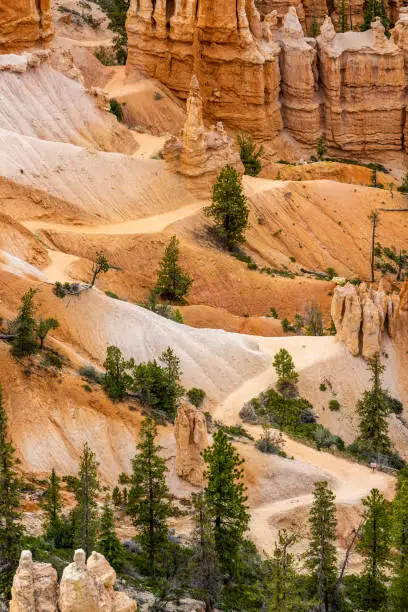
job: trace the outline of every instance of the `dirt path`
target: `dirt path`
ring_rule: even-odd
[[[35,233],[42,229],[45,230],[54,230],[69,233],[73,233],[98,235],[129,235],[146,234],[160,232],[166,229],[169,225],[193,215],[200,211],[203,206],[203,202],[196,202],[188,206],[162,214],[134,220],[126,221],[121,223],[91,226],[79,225],[68,225],[42,221],[41,219],[37,219],[29,221],[23,221],[22,224],[30,231]]]
[[[358,504],[363,497],[367,496],[372,488],[376,488],[388,495],[392,492],[395,479],[389,475],[379,472],[372,473],[369,468],[325,452],[321,452],[284,436],[285,442],[285,453],[296,460],[318,468],[330,475],[334,484],[334,490],[338,504]],[[264,550],[268,554],[272,554],[278,531],[273,520],[293,509],[311,505],[312,494],[291,497],[289,489],[287,498],[265,504],[251,509],[250,533],[251,537],[260,550]],[[309,337],[293,337],[291,338],[257,338],[261,349],[272,357],[281,347],[286,347],[294,358],[298,371],[321,359],[322,355],[327,359],[334,355],[339,346],[328,336],[326,350],[322,352],[321,348],[313,354],[314,339]],[[259,375],[247,381],[218,406],[212,417],[232,426],[240,422],[239,411],[245,403],[275,382],[276,375],[272,366]],[[259,438],[262,430],[259,426],[244,425],[255,439]],[[319,341],[325,341],[319,337]]]

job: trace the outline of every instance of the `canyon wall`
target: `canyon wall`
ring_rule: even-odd
[[[0,0],[0,53],[8,53],[31,47],[48,42],[52,38],[53,32],[52,7],[52,0]]]
[[[316,17],[317,6],[315,2],[306,10],[306,3],[288,8],[283,2],[270,13],[264,11],[275,3],[257,3],[264,12],[261,16],[252,0],[175,0],[156,0],[133,0],[129,10],[127,27],[129,40],[128,73],[140,71],[163,82],[182,99],[187,99],[192,76],[197,75],[206,118],[214,122],[223,121],[227,127],[251,132],[257,139],[272,140],[284,130],[298,141],[314,147],[321,136],[329,145],[339,149],[354,151],[379,150],[402,150],[405,140],[405,111],[407,103],[408,47],[408,14],[401,8],[400,19],[390,40],[386,36],[378,18],[367,32],[353,32],[337,33],[330,17],[324,17],[324,6],[320,16],[323,20],[317,39],[304,37],[307,15]],[[278,13],[285,10],[284,17]]]

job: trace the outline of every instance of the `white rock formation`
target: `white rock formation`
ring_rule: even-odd
[[[10,612],[57,612],[58,575],[56,571],[50,564],[33,562],[31,551],[24,550],[21,554],[19,565],[13,580],[12,591],[12,599],[10,603]]]
[[[204,474],[205,464],[202,454],[205,449],[208,445],[208,439],[205,415],[197,408],[191,404],[185,403],[179,407],[175,421],[176,453],[176,470],[178,476],[196,486],[202,486],[204,483]]]

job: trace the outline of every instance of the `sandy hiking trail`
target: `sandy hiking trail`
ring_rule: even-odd
[[[170,225],[193,215],[200,211],[205,204],[201,201],[169,212],[149,217],[112,224],[90,226],[80,225],[68,225],[42,221],[41,219],[26,221],[21,222],[28,230],[34,233],[42,229],[47,230],[47,229],[59,231],[67,233],[73,233],[101,235],[126,235],[149,234],[163,231]]]
[[[297,461],[322,470],[330,476],[333,486],[337,504],[357,505],[373,488],[377,488],[388,496],[393,491],[395,480],[392,476],[381,472],[372,472],[370,468],[326,452],[322,452],[284,436],[285,444],[284,449],[288,456],[293,458]],[[274,520],[288,512],[295,509],[310,506],[313,494],[308,494],[266,503],[251,509],[251,518],[249,530],[254,543],[267,554],[273,554],[275,541],[277,541],[278,527],[274,526]],[[334,356],[340,345],[331,337],[319,338],[319,348],[316,347],[316,338],[306,337],[292,337],[278,338],[256,337],[262,351],[271,356],[271,363],[274,354],[282,347],[288,348],[299,372],[322,360]],[[232,425],[240,422],[239,411],[245,403],[272,385],[277,380],[275,371],[272,365],[258,375],[248,380],[219,404],[212,416],[225,424]],[[245,424],[245,428],[256,440],[261,434],[261,427]],[[326,344],[323,351],[321,343]],[[299,550],[303,547],[299,543]]]

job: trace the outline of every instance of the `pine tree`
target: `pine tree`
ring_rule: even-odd
[[[152,577],[156,574],[158,563],[159,553],[166,548],[168,534],[167,519],[174,514],[166,481],[167,468],[165,462],[159,455],[161,448],[154,443],[158,432],[153,419],[148,418],[143,421],[140,436],[140,441],[137,447],[139,452],[132,461],[133,472],[131,479],[131,487],[128,498],[127,511],[139,533],[139,537],[147,557],[148,571]]]
[[[185,390],[180,383],[182,372],[180,365],[180,360],[171,348],[169,346],[159,357],[160,362],[164,364],[166,380],[166,406],[163,407],[168,414],[175,415],[176,413],[180,398],[184,395]]]
[[[392,515],[391,542],[397,553],[394,560],[394,574],[390,592],[390,598],[393,610],[398,611],[408,609],[408,482],[405,477],[401,482],[395,498],[392,504]]]
[[[316,38],[320,33],[320,27],[318,22],[314,13],[312,15],[311,27],[310,36]]]
[[[348,27],[348,23],[346,6],[346,2],[345,0],[341,0],[340,17],[340,24],[341,32],[345,32],[349,29]]]
[[[118,486],[115,486],[112,493],[112,500],[113,504],[117,507],[119,507],[123,505],[123,496],[121,491]]]
[[[45,524],[46,530],[46,537],[54,542],[55,548],[60,548],[63,528],[61,516],[62,504],[60,486],[60,479],[53,468],[49,480],[49,484],[44,494],[44,499],[42,506],[46,513],[46,520]]]
[[[309,547],[305,555],[307,567],[312,573],[320,606],[324,612],[329,612],[335,588],[337,571],[336,533],[337,522],[336,517],[335,496],[328,486],[327,482],[323,481],[315,484],[314,499],[309,518],[312,536]]]
[[[38,345],[36,341],[37,325],[34,316],[35,312],[34,297],[37,291],[30,289],[22,296],[22,301],[17,318],[14,322],[13,325],[16,334],[12,342],[12,351],[15,356],[19,357],[36,353],[38,350]]]
[[[192,535],[193,549],[193,559],[194,573],[201,598],[205,601],[208,610],[212,610],[215,603],[220,595],[221,587],[221,576],[213,529],[209,507],[204,492],[192,493],[194,530]]]
[[[98,276],[103,273],[107,273],[110,269],[110,265],[106,257],[102,252],[98,252],[95,263],[93,265],[92,270],[92,274],[91,289],[95,283]]]
[[[357,411],[360,417],[360,435],[358,439],[364,449],[369,453],[382,454],[388,454],[391,449],[391,443],[388,434],[388,425],[386,417],[389,413],[389,405],[385,397],[384,391],[381,385],[381,378],[385,368],[381,363],[380,357],[377,353],[373,358],[369,359],[368,368],[371,372],[370,380],[372,384],[371,389],[364,392],[363,396],[359,401],[357,405]]]
[[[297,539],[295,535],[284,530],[279,532],[278,537],[278,541],[275,545],[273,557],[268,564],[270,568],[270,583],[272,594],[268,607],[269,612],[286,612],[299,611],[303,609],[301,599],[297,591],[296,581],[297,575],[294,555],[290,551]]]
[[[190,277],[179,265],[179,241],[174,234],[165,250],[165,254],[159,265],[159,269],[156,286],[156,291],[161,298],[180,303],[184,303],[193,283],[193,281]]]
[[[257,148],[253,138],[250,134],[239,134],[237,137],[238,143],[240,150],[240,157],[245,169],[245,174],[254,177],[258,176],[262,169],[262,164],[261,159],[264,154],[264,150],[262,145]]]
[[[7,417],[2,398],[2,389],[0,385],[0,596],[9,597],[14,573],[18,564],[23,530],[19,521],[20,517],[19,508],[21,482],[15,471],[14,446],[7,440]]]
[[[372,229],[371,252],[371,282],[375,282],[375,252],[376,234],[377,228],[380,222],[379,219],[379,212],[374,210],[370,213],[369,218],[372,224]]]
[[[107,351],[106,358],[104,362],[104,367],[106,372],[102,382],[102,385],[105,391],[110,398],[116,400],[121,400],[125,395],[128,388],[131,384],[133,378],[126,372],[131,368],[135,366],[133,360],[125,361],[119,348],[115,346],[108,346]]]
[[[370,495],[361,501],[365,508],[364,516],[365,520],[362,531],[362,536],[357,548],[364,560],[364,569],[361,579],[360,591],[364,610],[380,610],[385,603],[387,591],[385,584],[385,570],[389,567],[390,545],[390,521],[388,505],[382,494],[376,489],[372,489]]]
[[[248,224],[249,209],[247,204],[247,200],[243,192],[241,180],[239,173],[232,167],[227,165],[221,172],[213,188],[213,193],[212,204],[204,209],[206,215],[213,218],[216,224],[215,229],[220,238],[224,241],[227,248],[232,250],[239,244],[245,242],[244,232]]]
[[[96,497],[101,488],[98,476],[98,463],[95,458],[95,454],[92,452],[87,443],[85,443],[82,456],[80,460],[79,479],[76,488],[75,493],[77,504],[75,511],[76,515],[75,546],[84,549],[87,557],[91,554],[95,547],[98,528],[98,518]]]
[[[124,549],[120,541],[115,532],[114,515],[110,501],[110,496],[107,495],[103,509],[100,521],[99,537],[98,539],[99,549],[115,570],[119,571],[123,568],[124,562]]]
[[[50,331],[59,328],[59,322],[54,318],[48,318],[46,319],[40,319],[37,326],[37,336],[40,341],[40,350],[43,350],[44,344],[46,337]]]
[[[250,519],[247,506],[246,488],[242,481],[243,471],[241,467],[244,461],[232,445],[224,431],[220,429],[213,435],[213,446],[208,448],[204,452],[204,459],[207,465],[206,477],[208,481],[205,493],[213,524],[215,544],[222,570],[233,576],[236,573],[240,547]]]
[[[277,354],[275,354],[273,364],[278,376],[277,387],[280,389],[287,384],[294,385],[298,382],[299,374],[296,372],[293,360],[289,352],[285,349],[281,348]]]

